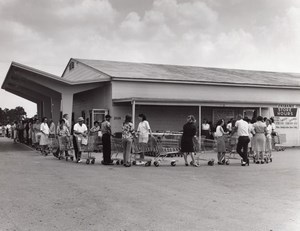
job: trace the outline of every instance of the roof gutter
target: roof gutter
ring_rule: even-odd
[[[243,84],[237,83],[214,82],[202,81],[195,81],[175,80],[171,80],[159,79],[155,80],[151,79],[142,79],[117,77],[112,77],[112,81],[137,82],[143,82],[158,83],[162,83],[181,84],[186,84],[199,85],[218,86],[223,86],[238,87],[242,87],[261,88],[269,88],[288,89],[295,89],[300,90],[300,86],[293,86],[273,85],[253,84],[247,83]]]

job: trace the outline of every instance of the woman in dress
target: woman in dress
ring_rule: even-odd
[[[122,135],[123,153],[123,157],[124,165],[125,167],[129,167],[131,166],[130,157],[131,149],[133,138],[134,130],[132,121],[132,117],[130,115],[126,115],[125,120],[122,127]]]
[[[194,154],[194,143],[193,141],[196,137],[196,131],[197,129],[195,125],[196,121],[194,116],[193,115],[189,115],[187,118],[187,122],[183,127],[183,133],[181,141],[181,152],[183,152],[185,163],[186,166],[188,166],[187,155],[189,154],[191,155],[192,163],[193,166],[198,167],[198,165],[195,161]]]
[[[35,121],[34,125],[33,123],[34,139],[34,148],[35,146],[36,150],[39,150],[40,149],[39,144],[41,134],[40,129],[41,123],[40,125],[40,120],[37,118]]]
[[[216,129],[215,136],[217,140],[217,145],[218,159],[218,163],[219,165],[223,165],[225,162],[225,156],[226,150],[225,143],[224,134],[228,134],[228,132],[224,132],[223,125],[224,127],[224,121],[225,120],[221,119],[217,122],[216,127]]]
[[[266,151],[265,149],[266,153],[268,153],[270,158],[271,158],[272,152],[272,125],[270,120],[268,118],[266,121]]]
[[[256,160],[256,164],[260,164],[258,163],[264,164],[264,157],[266,141],[265,132],[266,134],[266,125],[263,121],[263,117],[259,116],[257,118],[257,122],[253,124],[254,129],[255,133],[254,140],[255,138],[255,144]]]
[[[138,119],[139,117],[140,122],[137,129],[139,144],[141,145],[142,151],[140,157],[140,159],[144,159],[145,155],[145,153],[149,139],[149,133],[151,137],[152,136],[152,132],[148,121],[146,120],[146,116],[143,114],[139,114]]]
[[[70,134],[70,132],[68,128],[65,123],[65,120],[61,118],[59,126],[57,128],[57,134],[60,138],[59,137],[61,143],[60,146],[64,146],[65,153],[65,157],[67,157],[69,156],[68,149],[71,145]],[[63,158],[63,150],[59,150],[59,154],[58,158]]]
[[[47,123],[47,117],[44,117],[42,120],[42,122],[40,126],[40,130],[41,134],[40,141],[41,150],[42,154],[46,155],[45,156],[49,155],[46,153],[46,149],[49,143],[49,127]]]

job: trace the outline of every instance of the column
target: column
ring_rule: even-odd
[[[131,103],[132,103],[132,120],[134,121],[132,121],[135,128],[135,108],[136,104],[134,99]]]
[[[41,119],[43,113],[42,110],[43,104],[42,106],[43,103],[42,102],[38,102],[37,105],[37,117]]]
[[[199,132],[199,149],[200,151],[202,147],[201,146],[201,129],[202,125],[201,127],[202,123],[202,119],[201,116],[202,112],[202,108],[200,104],[199,107],[199,115],[198,120],[199,126],[198,130],[199,128],[198,134]]]
[[[51,106],[51,110],[52,118],[55,124],[57,124],[58,123],[60,118],[61,104],[61,99],[56,98],[52,98],[51,101],[52,105]]]
[[[63,114],[68,114],[69,116],[69,121],[71,124],[71,120],[73,109],[73,95],[72,93],[66,94],[68,93],[62,93],[61,106],[62,114],[65,115]]]

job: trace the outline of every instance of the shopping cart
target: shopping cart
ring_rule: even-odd
[[[59,147],[58,138],[55,136],[49,136],[48,141],[49,139],[48,149],[46,150],[48,153],[52,153],[56,158],[57,149],[58,151]]]
[[[112,137],[111,140],[111,160],[117,164],[115,165],[122,165],[124,163],[123,158],[123,147],[122,140],[123,139],[119,138]]]
[[[58,142],[58,146],[59,150],[58,158],[59,160],[64,158],[65,156],[65,160],[68,161],[70,159],[72,162],[74,159],[74,149],[72,139],[72,137],[68,136],[58,136],[57,138]]]
[[[153,164],[157,167],[163,162],[170,162],[171,166],[176,166],[176,162],[179,161],[173,158],[174,157],[180,154],[180,139],[169,139],[163,138],[157,141],[156,150],[156,156],[155,156]]]
[[[131,159],[133,165],[139,165],[150,166],[152,162],[152,159],[150,158],[141,158],[141,155],[144,150],[144,154],[148,156],[151,154],[152,156],[154,148],[156,148],[156,141],[154,137],[150,137],[148,142],[147,144],[143,144],[139,143],[137,138],[135,137],[133,138],[132,149]]]
[[[273,140],[274,148],[276,151],[284,151],[285,149],[285,147],[281,145],[286,142],[286,134],[280,134],[276,133],[272,136]]]
[[[225,164],[228,165],[230,164],[230,160],[237,160],[241,158],[239,157],[241,156],[237,155],[236,150],[238,139],[236,133],[232,135],[224,135],[226,151],[224,161]],[[255,155],[252,153],[248,155]],[[254,160],[254,157],[253,158]]]
[[[216,153],[216,149],[217,145],[216,140],[212,139],[206,139],[205,136],[202,136],[199,142],[199,138],[196,138],[193,140],[194,144],[195,156],[195,160],[198,165],[200,165],[200,161],[204,161],[207,162],[208,165],[213,166],[215,161],[214,158],[211,158],[211,155]],[[191,162],[190,164],[192,165],[193,163]]]
[[[83,136],[78,135],[74,135],[76,142],[77,147],[79,152],[81,152],[81,159],[86,159],[86,164],[94,164],[96,159],[93,155],[92,157],[92,153],[99,149],[99,145],[100,141],[98,140],[101,138],[95,135],[89,135],[85,137]]]

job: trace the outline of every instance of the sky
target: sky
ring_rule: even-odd
[[[79,58],[122,61],[213,67],[300,73],[300,0],[142,0],[4,0],[0,0],[0,84],[2,85],[12,60],[26,65],[60,76],[70,58]],[[36,105],[1,89],[0,94],[0,108],[14,108],[18,106],[23,106],[30,117],[37,113]]]

